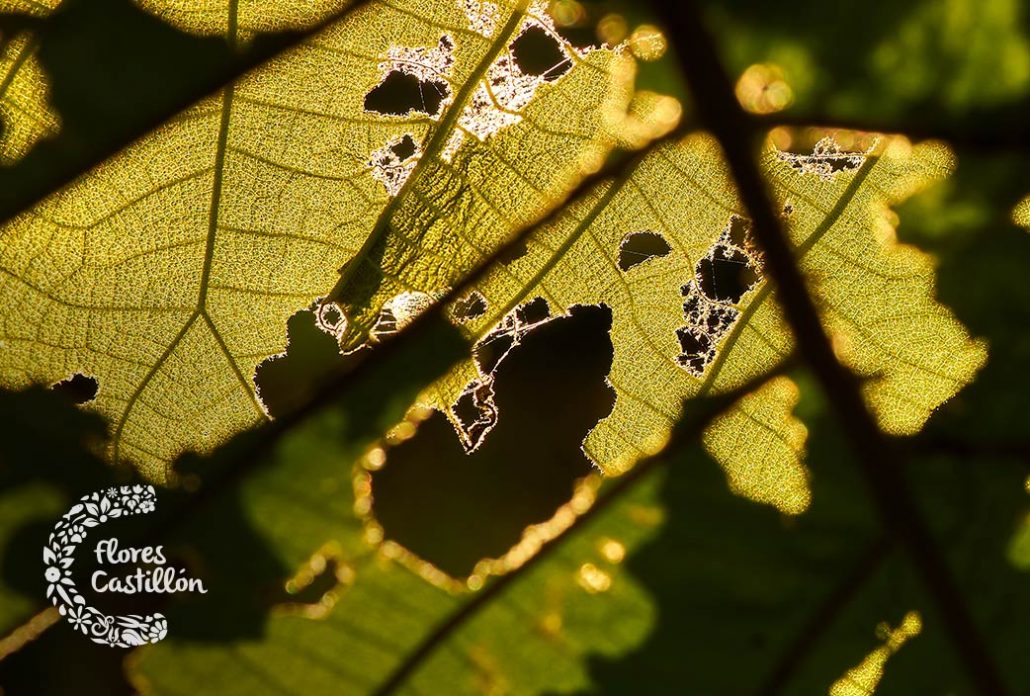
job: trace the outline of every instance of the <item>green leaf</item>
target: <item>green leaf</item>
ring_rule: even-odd
[[[302,2],[265,2],[255,0],[133,0],[138,6],[184,31],[201,35],[224,34],[245,39],[257,33],[307,28],[343,9],[349,4],[349,0],[318,0]]]
[[[706,136],[694,135],[646,155],[622,177],[603,184],[571,205],[567,214],[528,240],[526,255],[498,268],[476,288],[488,309],[466,324],[470,338],[487,345],[503,332],[517,340],[524,328],[511,323],[495,328],[515,307],[541,296],[556,315],[577,304],[604,304],[612,308],[615,357],[609,378],[617,393],[615,408],[587,437],[583,449],[605,473],[625,472],[641,455],[660,450],[681,414],[683,399],[726,391],[766,372],[793,351],[793,341],[776,305],[772,287],[761,278],[761,257],[748,238],[747,224],[716,145]],[[865,397],[887,433],[916,433],[934,409],[969,382],[986,359],[985,345],[972,340],[948,309],[935,301],[933,266],[924,254],[895,242],[890,206],[948,173],[953,165],[949,150],[938,144],[911,145],[902,138],[883,138],[867,152],[844,153],[831,141],[816,143],[814,155],[785,154],[768,145],[761,161],[788,227],[801,267],[811,282],[840,358],[865,379]],[[725,465],[735,490],[795,514],[808,505],[807,475],[802,463],[804,430],[790,418],[791,388],[781,383],[749,398],[711,427],[704,444]],[[452,407],[469,389],[490,385],[490,372],[471,360],[441,382],[423,399],[450,414],[459,431],[463,428]],[[629,266],[622,257],[634,235],[657,235],[670,251]]]
[[[259,363],[284,351],[286,318],[338,287],[348,315],[347,346],[363,342],[386,300],[404,289],[443,289],[519,228],[550,208],[614,143],[608,130],[630,100],[632,63],[618,52],[602,49],[568,56],[572,67],[557,79],[527,78],[506,57],[513,40],[531,26],[551,27],[547,17],[525,13],[525,3],[500,7],[490,39],[472,30],[462,5],[442,2],[372,3],[193,108],[0,229],[0,303],[13,309],[0,320],[0,384],[11,387],[57,382],[79,372],[99,380],[99,392],[91,407],[111,421],[111,458],[134,463],[149,479],[165,480],[168,463],[185,450],[206,451],[266,417],[251,379]],[[368,97],[391,77],[441,90],[440,103],[423,100],[398,116]],[[489,70],[507,71],[518,94],[505,111],[477,101]],[[474,245],[463,236],[472,222],[481,233]],[[396,148],[409,140],[414,151],[401,158]]]
[[[9,37],[0,35],[0,137],[0,165],[9,166],[21,159],[42,139],[54,136],[60,128],[60,119],[49,103],[50,82],[38,60],[39,41],[32,33],[22,32]],[[60,5],[61,0],[34,1],[30,0],[0,0],[0,12],[25,14],[34,17],[45,17]]]

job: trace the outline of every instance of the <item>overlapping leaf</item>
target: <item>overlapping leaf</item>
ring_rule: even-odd
[[[39,48],[38,40],[32,33],[23,32],[10,36],[0,36],[0,125],[0,165],[10,165],[22,158],[42,139],[54,135],[60,127],[60,119],[49,104],[49,81],[36,55]],[[25,14],[36,17],[45,17],[60,5],[61,0],[34,1],[30,0],[1,0],[0,12]]]
[[[348,312],[348,337],[361,343],[385,301],[401,288],[443,289],[519,227],[548,209],[614,142],[610,131],[631,98],[631,60],[609,49],[583,53],[564,47],[563,74],[531,76],[517,68],[510,44],[531,26],[541,27],[558,42],[547,17],[525,3],[497,5],[494,26],[473,30],[464,2],[414,0],[400,5],[373,3],[186,112],[0,230],[0,299],[6,308],[0,327],[0,384],[54,383],[76,372],[95,377],[101,386],[93,407],[112,421],[112,457],[136,463],[151,479],[163,479],[167,463],[184,450],[206,450],[265,417],[251,378],[259,362],[284,350],[286,319],[335,287]],[[392,79],[417,85],[421,100],[398,114],[369,101],[369,94]],[[515,97],[497,96],[501,89],[514,89]],[[434,103],[422,87],[441,95]],[[412,150],[400,157],[404,141]]]
[[[682,399],[724,391],[763,373],[791,353],[793,344],[768,283],[761,279],[761,257],[748,240],[747,225],[716,145],[706,136],[692,136],[647,155],[625,176],[602,186],[572,205],[567,215],[529,240],[527,255],[500,268],[477,288],[488,309],[466,324],[473,339],[491,341],[496,324],[517,306],[541,296],[556,314],[575,304],[604,303],[612,308],[615,355],[610,380],[617,392],[615,410],[586,437],[585,452],[607,473],[623,472],[642,454],[659,450],[681,413]],[[779,201],[802,267],[812,284],[840,357],[867,380],[864,393],[885,430],[894,433],[916,433],[934,409],[968,382],[985,360],[985,346],[972,340],[946,307],[935,301],[932,263],[922,252],[895,243],[889,206],[947,173],[952,163],[947,148],[932,143],[913,147],[904,139],[886,139],[866,154],[846,154],[827,141],[811,156],[785,155],[770,146],[762,163]],[[733,487],[791,513],[805,509],[809,495],[801,458],[805,432],[790,418],[791,390],[781,384],[746,400],[712,427],[704,441],[726,468]],[[471,362],[439,384],[427,399],[442,409],[455,404],[466,387],[490,380]],[[619,262],[634,234],[660,234],[668,250],[633,265]]]

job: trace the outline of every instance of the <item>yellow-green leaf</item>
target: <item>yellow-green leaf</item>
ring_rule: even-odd
[[[350,0],[278,0],[272,2],[258,0],[134,0],[138,6],[183,31],[204,35],[221,34],[244,39],[256,33],[302,29],[313,25],[347,6]]]
[[[481,341],[516,307],[539,296],[558,314],[574,304],[604,303],[612,308],[614,357],[610,380],[617,393],[615,409],[586,437],[585,452],[607,473],[626,471],[641,454],[659,451],[680,415],[683,399],[728,390],[766,372],[793,352],[793,342],[768,284],[761,277],[761,254],[751,245],[744,216],[716,144],[707,136],[695,135],[646,155],[626,176],[602,185],[572,205],[566,215],[530,239],[526,255],[499,268],[478,287],[488,311],[467,324],[470,336]],[[820,142],[812,156],[786,155],[769,146],[762,166],[784,211],[785,221],[841,358],[866,379],[865,394],[885,431],[904,434],[916,432],[934,409],[968,382],[985,360],[985,346],[972,340],[948,309],[935,301],[933,266],[926,254],[895,242],[889,206],[949,172],[952,160],[948,149],[931,143],[914,147],[901,138],[882,139],[869,153],[843,153],[830,141]],[[802,455],[804,434],[784,406],[785,393],[782,386],[758,392],[727,415],[733,427],[714,426],[705,443],[727,469],[734,488],[793,513],[805,509],[808,498]],[[439,408],[449,408],[469,386],[490,383],[471,361],[440,382],[425,398]],[[641,233],[661,239],[665,250],[637,263],[620,257]],[[748,448],[739,447],[741,432],[750,432]]]
[[[610,130],[631,96],[632,61],[617,51],[599,49],[582,54],[564,46],[570,69],[551,81],[522,74],[510,57],[510,45],[523,31],[540,26],[553,36],[549,19],[523,2],[498,6],[498,21],[488,37],[473,29],[464,5],[448,0],[412,0],[399,4],[374,2],[194,107],[0,229],[0,304],[8,308],[0,322],[0,384],[17,387],[34,382],[53,383],[79,372],[100,381],[93,407],[112,422],[112,457],[134,461],[149,478],[163,479],[167,464],[184,450],[206,450],[265,417],[251,380],[258,363],[285,350],[287,318],[336,287],[347,308],[350,337],[366,337],[383,303],[402,289],[443,290],[520,227],[549,209],[614,143]],[[397,116],[369,96],[392,78],[438,89],[441,99],[420,102]],[[511,88],[504,107],[482,102],[487,76],[503,78],[489,89]]]
[[[39,42],[32,33],[19,33],[12,37],[0,36],[0,129],[0,165],[10,165],[22,159],[41,139],[54,136],[60,128],[60,119],[49,103],[50,84],[37,56]],[[0,0],[0,12],[25,14],[36,17],[45,17],[60,5],[62,0]]]

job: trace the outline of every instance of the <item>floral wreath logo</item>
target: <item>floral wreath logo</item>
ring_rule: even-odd
[[[113,647],[129,648],[161,641],[167,634],[167,621],[163,614],[110,616],[88,605],[85,599],[77,590],[70,571],[77,546],[86,539],[87,530],[100,526],[111,519],[154,512],[156,505],[156,492],[151,485],[137,485],[106,489],[83,497],[56,524],[43,551],[43,559],[46,566],[44,577],[47,583],[46,596],[73,627],[96,643]]]

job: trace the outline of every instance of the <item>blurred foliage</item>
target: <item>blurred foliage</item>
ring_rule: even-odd
[[[567,459],[516,496],[500,453],[453,487],[429,488],[416,477],[391,502],[406,531],[383,519],[387,532],[459,575],[479,556],[503,547],[518,528],[543,519],[538,543],[559,532],[561,542],[477,591],[456,585],[397,546],[379,544],[383,531],[369,515],[368,483],[401,470],[355,471],[421,390],[468,350],[451,336],[430,331],[368,368],[338,360],[300,314],[290,320],[291,348],[267,379],[285,425],[243,434],[207,459],[179,462],[188,489],[160,492],[158,513],[143,527],[118,527],[118,536],[141,543],[158,533],[173,540],[176,560],[207,580],[214,592],[158,604],[171,623],[165,643],[129,656],[90,644],[60,623],[0,663],[4,694],[127,693],[144,686],[158,693],[366,693],[385,686],[393,674],[410,693],[741,693],[776,685],[793,694],[821,692],[868,658],[910,611],[919,611],[923,628],[888,658],[877,693],[974,693],[907,559],[885,536],[823,397],[804,373],[793,374],[803,397],[796,413],[808,426],[813,505],[803,516],[789,517],[730,494],[724,474],[698,446],[678,449],[623,479],[581,484],[576,495],[598,498],[585,519],[578,508],[546,520],[584,469]],[[1012,209],[1030,190],[1026,154],[1015,137],[1013,147],[992,151],[956,138],[956,174],[899,206],[898,236],[936,257],[938,298],[990,349],[990,360],[974,382],[935,415],[921,434],[898,443],[913,455],[908,476],[994,657],[1014,689],[1027,684],[1029,498],[1023,484],[1030,469],[1030,422],[1025,377],[1030,371],[1030,235],[1012,222]],[[923,0],[911,3],[706,1],[703,6],[735,77],[758,65],[776,67],[756,73],[789,88],[786,117],[839,119],[964,131],[1015,131],[1030,113],[1030,15],[1016,0]],[[1,211],[14,212],[225,80],[248,57],[271,51],[282,37],[260,38],[235,53],[220,38],[187,37],[125,0],[69,0],[48,20],[0,17],[0,32],[33,30],[63,128],[16,165],[0,169]],[[37,389],[0,395],[0,637],[40,610],[43,594],[39,551],[53,521],[78,496],[132,476],[101,463],[104,425],[57,394]],[[596,40],[600,21],[615,36],[652,21],[643,3],[584,2],[565,33],[580,45]],[[596,383],[595,359],[562,362],[551,392],[512,376],[519,411],[530,424],[540,401],[574,384]],[[669,57],[640,65],[640,85],[687,98]],[[398,438],[388,460],[418,446],[434,448],[439,467],[456,457],[456,441],[435,445],[438,415],[413,439]],[[339,370],[353,370],[331,399],[308,408],[313,391],[290,386],[331,383]],[[422,509],[447,506],[449,532],[437,538]],[[597,340],[587,327],[567,342]],[[499,517],[489,526],[477,518],[485,509]],[[457,543],[462,527],[484,526]],[[513,428],[506,455],[521,439]],[[406,510],[405,496],[426,498]]]

